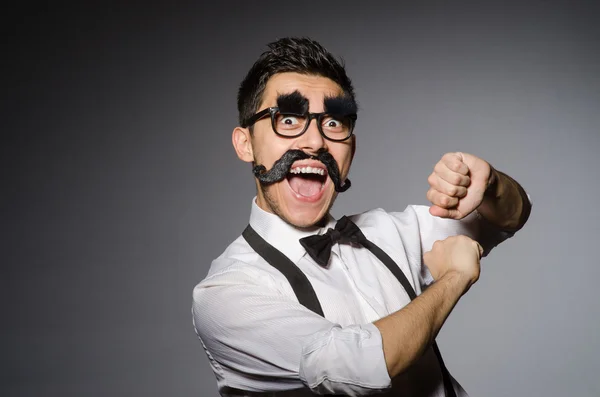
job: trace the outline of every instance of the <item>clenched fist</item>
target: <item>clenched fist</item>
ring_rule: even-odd
[[[450,237],[443,240],[439,240],[434,243],[431,251],[427,252],[423,255],[424,262],[435,280],[437,280],[449,272],[457,272],[467,283],[467,288],[478,280],[480,272],[480,259],[483,252],[482,248],[477,242],[466,236],[460,235]]]
[[[459,152],[445,154],[435,166],[433,171],[428,178],[430,188],[427,192],[427,198],[432,204],[429,211],[432,215],[444,218],[461,219],[477,209],[484,199],[484,194],[489,184],[492,170],[490,165],[485,161],[473,155]]]

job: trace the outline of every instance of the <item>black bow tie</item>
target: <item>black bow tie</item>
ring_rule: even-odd
[[[332,247],[336,243],[347,243],[362,244],[367,239],[357,225],[352,222],[348,217],[344,216],[336,222],[335,229],[329,228],[325,234],[321,235],[315,235],[302,238],[298,241],[304,247],[309,255],[320,265],[324,267],[328,265]]]

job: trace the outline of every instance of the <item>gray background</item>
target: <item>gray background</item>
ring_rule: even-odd
[[[229,139],[236,122],[235,89],[267,42],[288,35],[307,35],[319,40],[334,53],[344,57],[361,105],[357,129],[358,149],[350,176],[354,187],[340,197],[333,211],[336,216],[377,207],[400,211],[410,204],[425,204],[426,177],[444,152],[459,150],[476,154],[520,181],[534,199],[534,210],[527,227],[484,260],[482,278],[457,306],[438,338],[448,366],[472,396],[600,396],[599,271],[596,249],[600,235],[599,197],[600,99],[599,8],[592,2],[418,2],[380,3],[318,2],[275,3],[233,2],[187,7],[105,6],[54,10],[34,5],[4,14],[2,129],[1,259],[2,263],[2,396],[217,396],[216,382],[191,325],[191,290],[206,274],[210,263],[246,226],[254,190],[249,166],[237,160]]]

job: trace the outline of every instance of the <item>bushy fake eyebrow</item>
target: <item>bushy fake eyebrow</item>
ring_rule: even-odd
[[[358,109],[356,102],[348,95],[339,95],[337,96],[329,96],[324,98],[324,106],[325,112],[334,115],[344,115],[342,116],[352,115],[357,113]]]
[[[277,105],[281,113],[294,114],[300,115],[304,114],[308,111],[309,103],[308,99],[302,95],[298,90],[287,94],[279,94],[277,98]]]

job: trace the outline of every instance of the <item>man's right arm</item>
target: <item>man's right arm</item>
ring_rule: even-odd
[[[385,360],[388,371],[391,378],[401,373],[412,365],[425,351],[431,344],[448,316],[460,298],[479,277],[479,264],[482,248],[476,242],[465,236],[456,236],[435,243],[432,250],[424,255],[424,261],[436,281],[424,292],[402,309],[373,323],[381,332]]]
[[[315,394],[367,395],[379,393],[391,387],[391,379],[414,363],[429,346],[458,299],[477,278],[479,269],[479,254],[474,241],[464,236],[456,236],[435,244],[432,250],[423,256],[436,282],[406,307],[373,323],[340,326],[312,312],[289,297],[293,292],[287,281],[279,284],[273,277],[255,268],[233,265],[225,271],[207,278],[195,289],[193,313],[196,330],[202,340],[218,378],[229,387],[257,391],[276,391],[308,386]],[[288,293],[281,288],[290,288]]]

